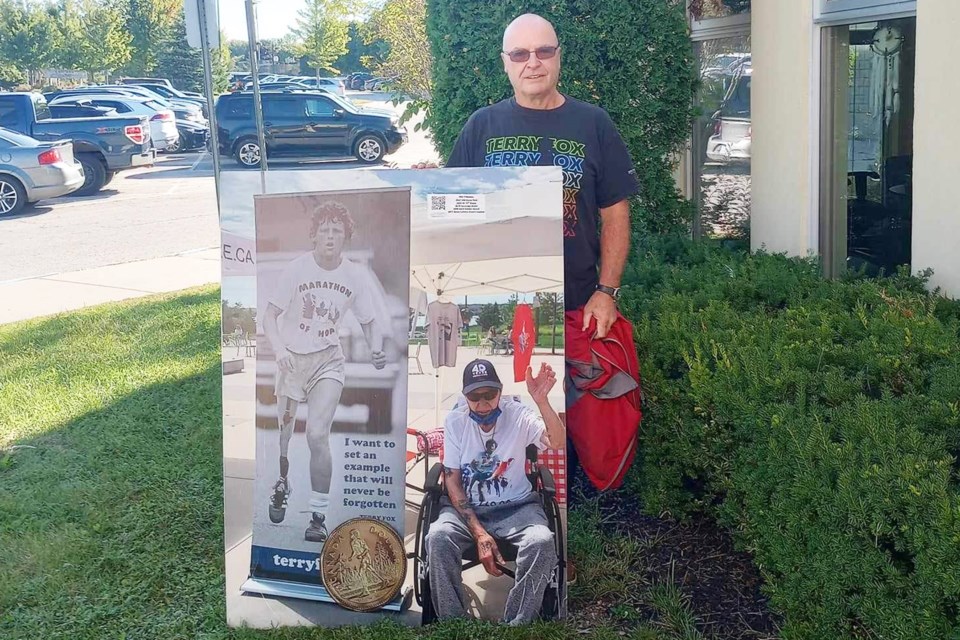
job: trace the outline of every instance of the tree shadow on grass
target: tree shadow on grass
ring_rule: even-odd
[[[223,618],[223,575],[220,363],[197,375],[142,388],[95,412],[89,413],[41,436],[16,442],[0,460],[0,545],[6,556],[0,575],[0,636],[12,638],[54,638],[66,633],[74,637],[122,637],[135,630],[138,637],[197,637],[197,630],[218,626]]]

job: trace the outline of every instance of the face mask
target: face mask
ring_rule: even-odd
[[[502,413],[501,409],[498,407],[485,416],[482,416],[471,410],[469,413],[470,417],[481,426],[486,426],[495,423]]]

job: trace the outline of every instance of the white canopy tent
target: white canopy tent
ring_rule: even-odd
[[[532,182],[518,188],[487,194],[487,210],[485,219],[471,221],[435,219],[428,216],[425,202],[414,200],[412,211],[411,265],[411,287],[445,300],[461,296],[482,295],[527,294],[563,291],[563,272],[562,191],[559,186],[559,174],[547,169],[541,177],[543,182]],[[439,425],[443,370],[442,366],[436,374],[435,424]],[[536,211],[541,215],[517,215],[520,211]]]

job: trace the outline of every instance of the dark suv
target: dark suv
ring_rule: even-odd
[[[267,150],[269,158],[303,159],[354,156],[363,162],[372,164],[381,161],[384,155],[394,152],[407,141],[407,133],[399,124],[397,115],[390,111],[357,107],[348,101],[322,91],[266,91],[261,93]],[[232,155],[242,167],[254,168],[260,165],[260,150],[255,123],[252,92],[238,92],[218,97],[216,108],[221,153]]]

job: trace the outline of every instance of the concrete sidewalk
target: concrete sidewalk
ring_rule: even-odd
[[[0,282],[0,324],[55,314],[113,301],[118,301],[187,288],[220,281],[220,247],[214,247],[171,256],[107,266],[78,271]]]

